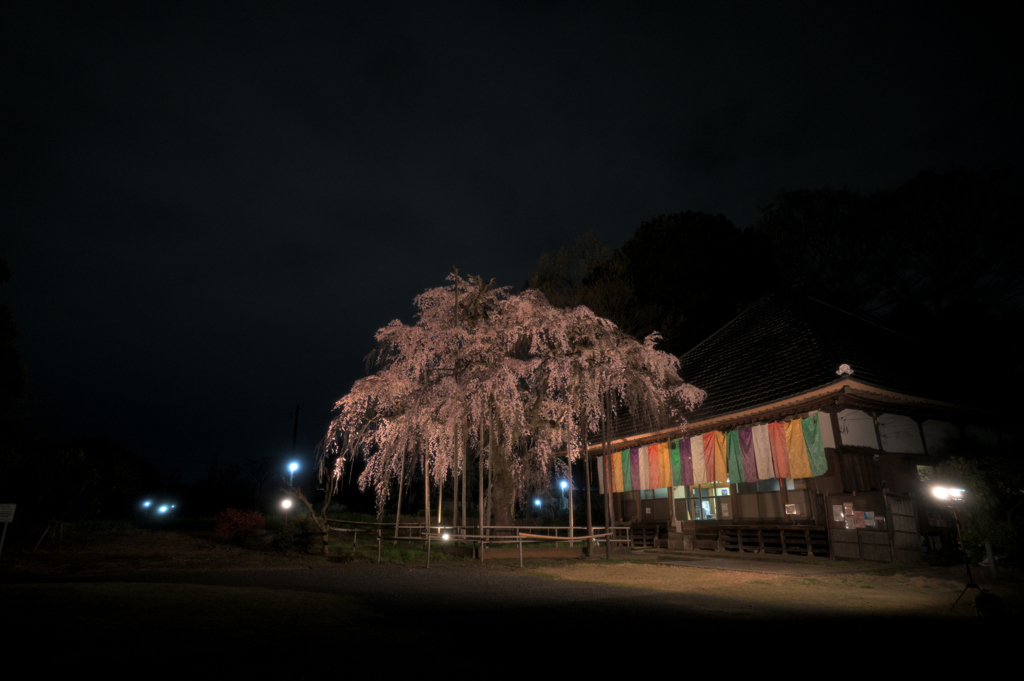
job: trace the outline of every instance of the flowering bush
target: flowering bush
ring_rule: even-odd
[[[233,509],[229,508],[216,516],[214,522],[214,532],[221,539],[227,541],[243,542],[252,538],[260,531],[265,528],[265,519],[259,512]]]

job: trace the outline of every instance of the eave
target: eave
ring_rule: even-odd
[[[915,396],[871,385],[849,377],[845,376],[825,386],[779,400],[699,421],[689,422],[683,426],[659,430],[616,439],[610,443],[610,449],[614,451],[682,437],[687,437],[714,430],[729,430],[761,422],[777,420],[800,413],[824,408],[831,405],[892,411],[898,413],[944,413],[968,410],[965,406],[934,399]],[[588,446],[591,452],[602,450],[603,444],[599,442]]]

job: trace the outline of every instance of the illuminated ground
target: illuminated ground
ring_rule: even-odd
[[[999,623],[978,620],[966,600],[951,614],[947,608],[962,586],[955,570],[903,572],[871,566],[821,564],[816,575],[793,575],[643,563],[569,561],[518,566],[436,562],[428,571],[424,565],[327,562],[309,556],[284,557],[221,546],[190,536],[134,535],[134,555],[117,557],[113,539],[90,555],[84,546],[38,557],[32,566],[20,554],[0,565],[0,602],[11,639],[43,650],[48,641],[69,655],[50,659],[56,665],[87,659],[100,660],[112,649],[117,660],[139,657],[189,665],[197,660],[260,667],[283,665],[295,674],[293,650],[310,670],[338,665],[381,660],[394,667],[415,667],[436,656],[453,655],[458,659],[524,654],[566,646],[560,654],[579,654],[583,647],[603,654],[611,644],[630,655],[667,654],[696,644],[702,654],[776,642],[800,646],[806,659],[824,655],[839,641],[908,639],[973,641],[987,648],[1018,625],[1015,615]],[[1017,581],[1007,580],[989,586],[1015,610],[1021,593]],[[180,550],[177,556],[154,552],[165,538]]]

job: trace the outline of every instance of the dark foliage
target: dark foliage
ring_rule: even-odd
[[[217,537],[222,540],[238,543],[244,543],[256,537],[258,533],[265,529],[265,518],[256,511],[228,508],[217,515],[214,520],[214,531]]]

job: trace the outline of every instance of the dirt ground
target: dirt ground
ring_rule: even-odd
[[[284,678],[309,678],[326,669],[374,669],[381,659],[396,668],[422,669],[424,662],[456,653],[458,660],[477,659],[492,666],[510,658],[529,660],[552,645],[597,646],[607,638],[671,655],[688,635],[701,634],[701,650],[727,652],[734,638],[780,636],[824,655],[836,631],[853,647],[897,641],[933,646],[950,636],[997,655],[1007,648],[990,648],[1003,636],[1017,629],[1022,600],[1020,580],[1011,575],[983,586],[1002,597],[1010,614],[997,622],[976,617],[967,596],[952,613],[948,608],[966,581],[956,567],[907,570],[862,564],[820,564],[820,570],[798,575],[739,570],[658,564],[650,560],[612,561],[534,561],[519,569],[518,563],[437,562],[428,570],[423,563],[381,564],[340,555],[329,561],[313,555],[277,553],[258,543],[252,549],[226,545],[202,533],[139,531],[65,535],[60,552],[52,542],[33,555],[30,546],[6,547],[0,561],[0,619],[6,628],[7,649],[35,655],[58,669],[78,669],[82,659],[99,664],[113,650],[117,669],[135,669],[127,663],[192,668],[198,660],[230,661],[233,670],[283,670]]]
[[[944,615],[967,581],[962,565],[943,568],[902,568],[867,564],[819,563],[822,568],[807,575],[767,574],[756,564],[735,561],[740,568],[749,566],[750,572],[701,568],[684,565],[658,565],[650,558],[625,561],[536,561],[528,563],[524,573],[551,579],[672,593],[739,598],[755,605],[771,607],[799,604],[837,614]],[[49,540],[35,553],[27,545],[6,550],[0,561],[0,580],[30,581],[34,578],[64,579],[174,571],[286,570],[293,569],[340,570],[352,563],[347,546],[335,550],[331,560],[305,553],[272,551],[266,541],[256,540],[244,548],[215,540],[210,533],[139,530],[69,534],[63,537],[59,550],[56,540]],[[1019,612],[1024,602],[1021,580],[1008,573],[996,583],[984,582],[988,574],[977,568],[975,577],[985,588],[1000,595],[1008,609]],[[950,616],[975,616],[966,595]],[[489,563],[481,569],[506,569],[515,562]]]
[[[949,609],[964,587],[967,579],[956,576],[957,570],[909,570],[901,572],[888,569],[835,573],[826,569],[813,576],[802,576],[708,569],[675,565],[617,563],[613,564],[578,563],[534,568],[533,572],[561,580],[579,581],[680,594],[699,595],[738,599],[759,607],[786,607],[798,603],[805,607],[839,616],[855,615],[975,617],[970,598],[966,595],[953,610]],[[1007,606],[1015,609],[1021,604],[1021,588],[1016,582],[985,585],[990,589],[1002,594]]]

